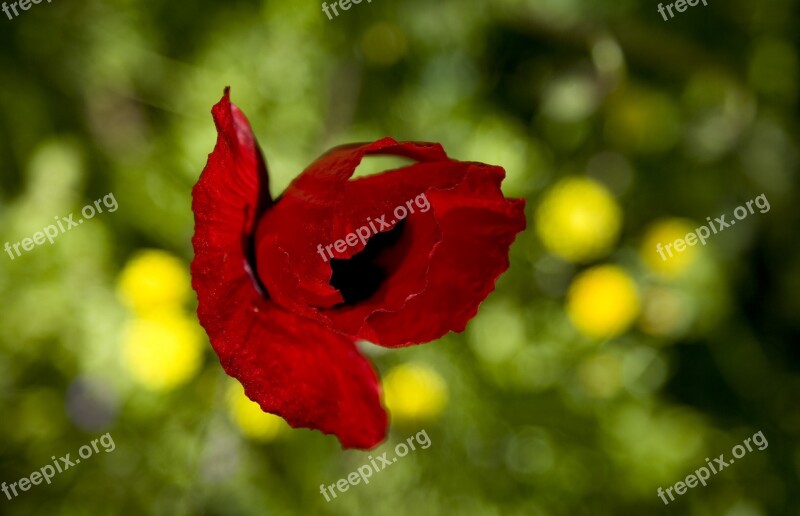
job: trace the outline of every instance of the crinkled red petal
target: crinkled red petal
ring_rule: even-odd
[[[509,249],[517,234],[525,228],[524,200],[511,200],[503,198],[499,185],[505,174],[501,168],[475,164],[459,185],[450,190],[431,190],[428,195],[442,239],[434,248],[428,264],[427,284],[419,294],[411,296],[401,308],[395,311],[377,310],[370,315],[360,333],[362,338],[379,342],[384,346],[395,347],[429,341],[440,337],[449,331],[463,331],[467,323],[477,312],[479,304],[493,291],[497,279],[509,266]]]
[[[226,372],[241,381],[248,396],[259,404],[263,410],[282,416],[294,427],[307,427],[336,435],[344,447],[371,448],[384,439],[387,425],[386,413],[381,406],[378,380],[368,361],[359,354],[352,339],[333,333],[315,322],[287,312],[263,295],[250,269],[253,234],[258,217],[273,206],[269,193],[266,166],[246,118],[230,101],[228,90],[212,111],[218,132],[217,143],[193,192],[193,210],[195,215],[194,258],[192,265],[192,284],[198,295],[198,316]]]
[[[438,338],[449,331],[460,331],[493,287],[496,279],[508,266],[508,249],[516,234],[525,227],[524,201],[504,199],[499,186],[505,174],[501,168],[449,159],[438,144],[399,143],[387,137],[372,144],[337,148],[316,161],[287,189],[277,206],[262,218],[257,231],[258,273],[280,305],[323,322],[336,331],[392,347],[424,342]],[[390,274],[376,293],[358,304],[343,304],[343,295],[330,284],[332,273],[324,248],[384,214],[386,222],[393,221],[396,206],[406,206],[424,193],[432,207],[424,213],[414,204],[415,212],[406,218],[401,239],[390,252],[395,254]],[[360,160],[368,154],[393,154],[415,158],[421,163],[374,176],[349,181]],[[331,248],[336,259],[349,259],[366,247],[360,242],[340,253]],[[472,219],[476,212],[477,226]],[[460,254],[460,261],[451,258]]]

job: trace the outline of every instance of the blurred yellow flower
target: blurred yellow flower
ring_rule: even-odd
[[[195,321],[177,312],[165,311],[158,314],[153,314],[133,320],[124,331],[122,341],[122,358],[125,366],[136,381],[149,389],[161,391],[169,390],[186,382],[196,374],[201,365],[203,352],[202,331]]]
[[[191,279],[187,266],[179,259],[164,251],[151,249],[141,251],[128,261],[121,273],[118,280],[118,292],[123,301],[135,312],[140,315],[167,309],[179,308],[189,299],[191,292]]]
[[[568,178],[557,183],[545,195],[536,212],[536,225],[538,234],[547,250],[569,261],[576,262],[583,262],[602,257],[609,253],[617,238],[621,224],[621,210],[608,190],[600,184],[588,178]]]
[[[694,262],[697,257],[699,245],[691,246],[686,245],[684,251],[680,252],[671,248],[671,255],[663,250],[664,260],[657,250],[657,245],[661,243],[662,247],[671,244],[677,239],[684,239],[689,232],[693,232],[695,228],[689,220],[674,218],[657,220],[646,229],[640,249],[641,256],[650,269],[661,276],[670,277],[676,276],[683,272]]]
[[[286,432],[289,428],[288,424],[280,417],[263,411],[259,405],[247,397],[242,386],[238,381],[231,379],[226,396],[226,402],[230,418],[245,436],[252,439],[266,442],[274,440]]]
[[[635,283],[623,269],[614,265],[603,265],[590,268],[577,276],[570,287],[567,296],[567,313],[578,330],[588,336],[596,338],[609,338],[622,334],[627,330],[639,313],[640,305]]]
[[[384,395],[384,401],[393,421],[400,423],[415,422],[436,419],[443,411],[447,403],[448,394],[446,383],[436,371],[425,365],[409,363],[394,367],[388,372],[383,381]]]

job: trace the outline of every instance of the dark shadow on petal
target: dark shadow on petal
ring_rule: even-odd
[[[389,254],[396,251],[405,227],[405,220],[401,220],[395,227],[388,231],[376,235],[371,238],[363,250],[349,259],[331,259],[330,264],[333,271],[330,284],[341,292],[345,305],[358,303],[369,298],[378,291],[391,272],[391,267],[387,265],[390,261],[386,259]]]

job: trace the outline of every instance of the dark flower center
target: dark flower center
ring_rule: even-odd
[[[349,259],[331,259],[330,263],[333,273],[331,278],[330,285],[339,290],[344,298],[344,304],[354,304],[366,300],[378,291],[384,282],[396,268],[405,253],[403,247],[400,243],[406,221],[402,220],[390,230],[376,235],[369,239],[364,249]]]

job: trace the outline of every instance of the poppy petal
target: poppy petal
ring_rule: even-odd
[[[195,215],[195,231],[192,241],[195,253],[191,267],[193,288],[198,292],[198,317],[208,333],[213,347],[224,365],[245,342],[225,336],[230,319],[236,318],[242,308],[234,301],[251,298],[250,291],[258,292],[256,281],[250,273],[250,257],[252,253],[252,233],[259,216],[272,204],[269,192],[266,165],[246,117],[230,101],[227,87],[223,99],[211,109],[218,133],[217,143],[193,191],[192,209]]]
[[[248,343],[235,356],[226,372],[241,381],[248,396],[260,404],[263,410],[280,415],[292,426],[318,429],[325,433],[336,435],[344,448],[373,448],[385,438],[388,422],[387,415],[381,405],[378,379],[371,365],[358,351],[352,339],[334,333],[313,321],[289,314],[278,308],[259,313],[241,333]]]
[[[284,417],[292,426],[312,428],[336,435],[344,447],[371,448],[386,436],[387,416],[381,405],[378,380],[369,362],[357,351],[353,339],[335,334],[315,322],[285,311],[268,298],[251,271],[253,231],[258,217],[273,206],[268,189],[266,166],[246,118],[230,101],[228,89],[212,111],[218,132],[217,143],[193,192],[193,210],[195,214],[194,257],[192,264],[192,284],[198,295],[198,318],[205,329],[225,371],[242,382],[246,393],[266,411]]]
[[[289,309],[321,321],[333,330],[391,347],[431,341],[450,331],[461,331],[494,286],[495,279],[508,267],[508,250],[516,234],[525,227],[524,201],[505,199],[499,186],[504,176],[503,168],[449,159],[438,144],[399,143],[387,137],[372,144],[337,148],[313,164],[288,188],[277,207],[262,218],[257,231],[258,272],[277,302]],[[371,220],[383,216],[394,225],[402,215],[400,209],[414,213],[382,233],[398,230],[398,239],[379,255],[380,267],[364,267],[363,253],[370,254],[371,241],[344,245],[344,236],[355,234]],[[349,181],[355,168],[366,154],[399,154],[417,159],[420,163],[381,174]],[[371,282],[375,273],[381,284],[367,298],[351,303],[343,289],[336,287],[335,266],[346,267],[353,260],[351,275],[354,283]]]
[[[410,296],[401,309],[396,311],[378,310],[370,315],[360,333],[361,337],[389,347],[396,347],[433,340],[450,331],[460,332],[477,312],[479,305],[493,290],[497,279],[509,266],[509,249],[517,234],[525,228],[524,200],[503,198],[498,185],[504,176],[502,168],[476,164],[461,184],[451,190],[433,190],[428,195],[442,238],[431,254],[428,267],[426,288],[417,295]]]

